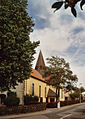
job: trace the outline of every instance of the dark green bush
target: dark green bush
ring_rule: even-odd
[[[28,95],[24,96],[24,104],[27,105],[30,103],[33,103],[38,102],[39,99],[38,96],[35,96]]]
[[[18,106],[20,101],[21,100],[17,97],[15,92],[9,92],[7,93],[7,97],[4,101],[4,104],[9,107],[12,106]]]
[[[81,101],[77,100],[72,100],[70,101],[61,101],[60,104],[61,107],[64,106],[75,104],[79,103]]]
[[[7,91],[7,96],[16,96],[16,92],[9,91],[8,93]]]
[[[38,102],[39,99],[38,96],[34,96],[34,101]]]

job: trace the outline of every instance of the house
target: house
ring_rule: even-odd
[[[53,86],[48,84],[49,87],[48,96],[48,97],[52,98],[49,100],[53,100],[53,97],[56,102],[56,98],[57,88]],[[64,101],[65,100],[64,93],[64,89],[62,89],[64,88],[60,89],[60,95],[59,99],[60,101]],[[46,82],[48,83],[49,79],[50,81],[51,76],[50,74],[47,78],[46,76]],[[63,87],[62,83],[61,86]]]
[[[46,79],[45,77],[44,79],[44,75],[45,63],[43,57],[42,52],[40,51],[38,59],[36,64],[35,69],[32,69],[31,77],[29,79],[25,80],[24,85],[24,95],[25,95],[29,94],[27,95],[38,96],[39,98],[39,102],[56,102],[56,88],[51,85],[48,85]],[[60,101],[64,101],[64,90],[62,89],[60,89]]]
[[[70,102],[71,99],[70,94],[74,93],[74,90],[69,91],[66,89],[65,88],[64,93],[65,100],[69,100]]]
[[[85,92],[80,93],[82,94],[82,97],[85,101]]]

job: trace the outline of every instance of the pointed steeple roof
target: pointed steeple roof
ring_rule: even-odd
[[[40,51],[37,62],[35,68],[35,69],[41,73],[43,75],[42,73],[45,68],[45,64],[43,56],[41,50]]]

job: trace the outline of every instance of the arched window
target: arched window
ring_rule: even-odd
[[[34,83],[32,83],[32,96],[34,96]]]

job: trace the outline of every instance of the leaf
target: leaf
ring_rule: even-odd
[[[52,8],[56,8],[56,10],[60,9],[63,4],[63,1],[59,2],[55,2],[52,6]]]
[[[81,11],[82,10],[83,10],[82,6],[85,4],[85,0],[82,0],[80,4]]]
[[[76,11],[74,7],[72,7],[71,10],[72,14],[76,17],[77,17],[77,15]]]

